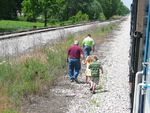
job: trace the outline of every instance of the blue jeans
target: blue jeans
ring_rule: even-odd
[[[79,74],[81,68],[80,59],[69,59],[69,75],[70,79],[75,78],[77,78]]]
[[[89,56],[92,49],[91,46],[85,46],[84,49],[85,58],[87,58],[87,56]]]

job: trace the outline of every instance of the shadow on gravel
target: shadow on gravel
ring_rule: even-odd
[[[109,92],[111,91],[105,89],[103,90],[99,90],[95,93],[102,93]]]

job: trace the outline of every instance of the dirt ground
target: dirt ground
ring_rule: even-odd
[[[37,95],[32,97],[31,96],[29,100],[24,101],[22,108],[23,113],[128,113],[130,112],[129,97],[128,74],[128,61],[130,41],[129,32],[130,26],[130,18],[129,16],[126,20],[121,23],[117,29],[116,29],[111,33],[107,34],[107,35],[103,40],[105,41],[101,44],[97,44],[96,46],[96,50],[93,54],[98,56],[100,60],[103,64],[104,72],[102,79],[102,83],[103,89],[97,89],[96,94],[92,94],[89,89],[89,85],[85,83],[85,76],[84,72],[85,70],[85,66],[82,66],[82,69],[79,78],[80,83],[78,84],[74,82],[72,84],[69,80],[68,75],[62,75],[62,78],[59,79],[57,83],[50,87],[50,89],[46,91],[41,95]]]

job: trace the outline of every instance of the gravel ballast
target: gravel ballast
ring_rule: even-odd
[[[23,105],[22,107],[22,111],[26,113],[130,113],[129,87],[128,80],[128,73],[129,73],[128,69],[129,67],[128,62],[129,56],[130,38],[129,34],[130,24],[130,17],[126,17],[128,18],[124,21],[122,21],[118,28],[117,28],[111,33],[107,34],[107,35],[104,40],[105,40],[103,44],[96,45],[96,50],[93,54],[98,56],[103,64],[104,72],[102,76],[102,87],[104,88],[96,90],[96,94],[92,94],[89,89],[89,85],[85,83],[84,84],[85,78],[84,72],[85,70],[85,66],[83,66],[81,73],[79,76],[80,85],[74,82],[72,84],[69,80],[68,75],[63,76],[59,82],[53,86],[47,91],[41,95],[34,96],[29,99],[30,100],[25,100]]]

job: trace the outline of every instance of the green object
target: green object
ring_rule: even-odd
[[[95,77],[99,77],[99,70],[101,67],[101,63],[97,62],[91,62],[90,66],[89,64],[89,69],[91,69],[91,76]]]
[[[93,39],[89,37],[88,37],[84,39],[82,43],[84,46],[93,46],[95,43]]]

